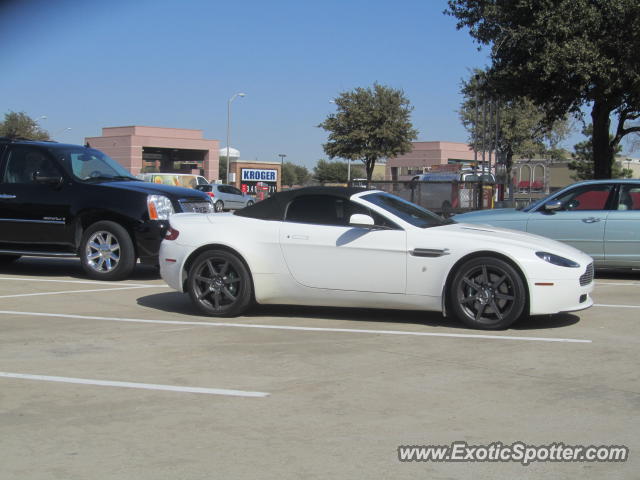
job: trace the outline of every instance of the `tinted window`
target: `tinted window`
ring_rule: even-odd
[[[29,147],[13,147],[9,152],[3,177],[3,182],[8,183],[19,183],[24,184],[35,183],[34,176],[37,172],[42,176],[54,177],[60,176],[60,172],[51,158],[46,155],[43,151]]]
[[[373,217],[376,225],[397,228],[395,225],[388,221],[383,217],[367,208],[343,198],[335,197],[327,195],[309,195],[307,196],[299,197],[292,201],[289,205],[286,212],[286,221],[300,223],[304,223],[339,226],[348,226],[351,215],[356,214],[365,214]]]

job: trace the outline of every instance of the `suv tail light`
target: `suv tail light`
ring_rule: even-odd
[[[169,227],[165,233],[164,238],[171,241],[177,239],[179,235],[179,231],[171,227]]]

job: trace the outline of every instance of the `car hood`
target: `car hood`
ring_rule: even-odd
[[[106,181],[98,183],[100,186],[117,189],[122,189],[149,194],[163,195],[174,198],[194,198],[192,197],[202,198],[208,201],[208,196],[204,193],[194,189],[140,181]]]
[[[495,209],[481,210],[454,215],[453,219],[457,222],[465,222],[470,221],[474,223],[484,221],[489,222],[493,220],[521,220],[523,216],[527,214],[526,212],[512,208],[505,208],[501,209]]]
[[[542,251],[556,254],[577,260],[586,254],[575,248],[566,244],[541,236],[520,231],[483,225],[459,223],[454,223],[434,228],[445,238],[456,240],[460,243],[471,245],[475,248],[486,248],[494,250],[507,246],[513,246],[531,250]],[[425,229],[427,234],[431,229]]]

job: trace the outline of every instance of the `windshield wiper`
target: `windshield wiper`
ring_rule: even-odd
[[[84,181],[93,181],[116,180],[122,180],[141,181],[138,179],[133,177],[120,175],[95,175],[84,179]]]

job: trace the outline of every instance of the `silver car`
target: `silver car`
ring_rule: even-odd
[[[212,198],[216,212],[220,212],[228,210],[234,210],[241,209],[254,204],[256,199],[252,196],[245,194],[237,188],[231,185],[221,184],[208,184],[206,185],[197,185],[196,189],[203,191]]]
[[[626,179],[611,179],[580,182],[569,186],[551,195],[520,210],[510,209],[500,209],[476,211],[454,216],[455,221],[462,223],[485,224],[534,233],[567,243],[583,251],[595,259],[595,267],[616,268],[640,268],[640,180]]]

